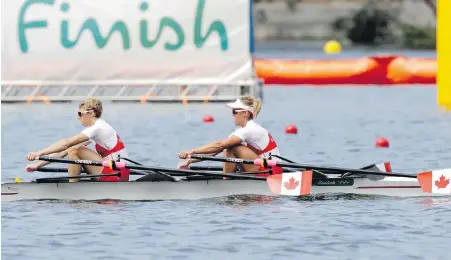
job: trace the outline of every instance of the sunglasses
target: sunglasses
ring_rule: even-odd
[[[233,115],[235,115],[239,112],[243,112],[247,110],[238,109],[236,110],[232,110]]]
[[[90,112],[90,110],[85,110],[87,111],[78,111],[78,116],[81,117],[83,113],[84,114],[88,114],[86,113]]]

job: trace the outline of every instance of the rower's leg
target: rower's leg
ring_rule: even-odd
[[[260,158],[256,153],[249,148],[243,145],[239,145],[234,148],[234,151],[235,157],[243,159],[254,160]],[[260,167],[256,165],[247,164],[243,164],[242,166],[246,172],[251,172],[258,171]]]
[[[236,147],[230,149],[226,149],[224,152],[224,157],[233,158],[237,158],[254,160],[260,158],[256,153],[249,148],[243,145],[238,145],[240,146],[234,146]],[[237,163],[224,163],[224,172],[227,173],[231,173],[236,172],[237,167]],[[257,171],[258,171],[260,167],[255,165],[243,164],[242,166],[246,172]]]
[[[101,156],[87,147],[81,145],[81,146],[74,147],[69,149],[68,154],[69,159],[74,160],[84,160],[101,161],[103,160]],[[76,164],[69,164],[68,168],[69,176],[80,176],[81,172],[82,165]],[[85,165],[86,170],[88,174],[101,174],[104,167],[99,166]],[[69,182],[78,182],[80,179],[70,179]]]
[[[236,163],[224,162],[223,167],[224,174],[225,173],[235,173],[237,170],[238,165]],[[223,152],[223,156],[227,158],[236,158],[234,154],[233,148],[231,149],[225,149]]]

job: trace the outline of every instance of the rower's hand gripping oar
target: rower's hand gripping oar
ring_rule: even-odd
[[[304,175],[304,173],[312,172],[310,170],[318,170],[333,171],[338,173],[347,172],[359,174],[377,175],[384,176],[395,177],[416,178],[418,181],[423,192],[428,193],[451,194],[451,168],[424,172],[415,175],[400,173],[388,172],[377,172],[361,169],[354,169],[308,165],[293,163],[285,163],[273,160],[261,159],[251,160],[235,158],[226,158],[198,155],[191,155],[190,157],[194,159],[227,162],[236,163],[251,164],[265,167],[265,168],[277,166],[286,167],[305,170],[299,176],[300,172],[290,173],[286,173],[269,176],[267,181],[271,188],[270,182],[275,192],[277,185],[283,185],[287,184],[290,188],[298,184],[305,185],[299,180],[304,178],[311,179],[308,175]],[[286,178],[277,175],[285,175],[290,176],[290,181],[286,182]],[[306,180],[307,183],[312,181]],[[302,175],[309,177],[302,177]],[[281,191],[284,191],[282,187]]]

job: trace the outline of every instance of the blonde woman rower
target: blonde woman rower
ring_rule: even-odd
[[[122,157],[128,157],[126,149],[124,144],[115,130],[105,121],[101,118],[103,111],[103,107],[101,101],[94,99],[87,99],[78,106],[78,118],[85,129],[78,134],[72,137],[63,139],[37,152],[31,152],[27,154],[26,159],[30,161],[38,160],[40,156],[47,155],[60,158],[68,156],[69,159],[76,160],[92,160],[96,161],[113,160],[117,160],[118,154]],[[86,171],[90,174],[107,174],[117,172],[110,169],[99,166],[93,166],[85,165]],[[107,176],[99,178],[100,181],[129,181],[128,171],[123,171],[120,178],[113,176]],[[73,164],[69,164],[68,168],[69,176],[80,176],[82,165]],[[45,161],[26,166],[26,170],[30,172],[49,163]],[[95,151],[85,147],[91,143],[95,143]],[[70,182],[78,182],[80,179],[70,179]]]
[[[280,155],[278,147],[272,136],[265,128],[258,124],[255,120],[261,109],[261,100],[255,98],[251,96],[246,96],[226,105],[231,108],[235,124],[240,127],[233,132],[225,139],[221,141],[215,141],[198,148],[187,151],[181,152],[178,155],[180,159],[186,159],[186,160],[178,165],[178,168],[186,168],[192,163],[199,161],[195,159],[187,159],[192,154],[216,155],[223,152],[224,157],[233,158],[249,159],[268,158],[269,154],[276,155]],[[237,171],[237,164],[226,162],[223,167],[224,173],[233,173]],[[247,172],[254,171],[263,171],[267,169],[254,165],[245,164],[240,166]],[[283,169],[279,167],[272,168],[274,174],[278,174],[282,173]],[[267,174],[258,174],[264,176]]]

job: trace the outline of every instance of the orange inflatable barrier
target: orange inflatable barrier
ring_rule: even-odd
[[[260,59],[255,59],[255,66],[258,77],[264,80],[265,84],[277,84],[288,85],[297,84],[332,85],[355,84],[366,85],[371,84],[376,85],[399,84],[436,84],[437,63],[436,59],[418,58],[410,58],[402,56],[378,56],[376,57],[365,57],[357,59],[315,60],[282,60]]]
[[[398,57],[389,64],[387,78],[394,84],[436,84],[437,64],[436,59],[418,58],[414,58]]]

